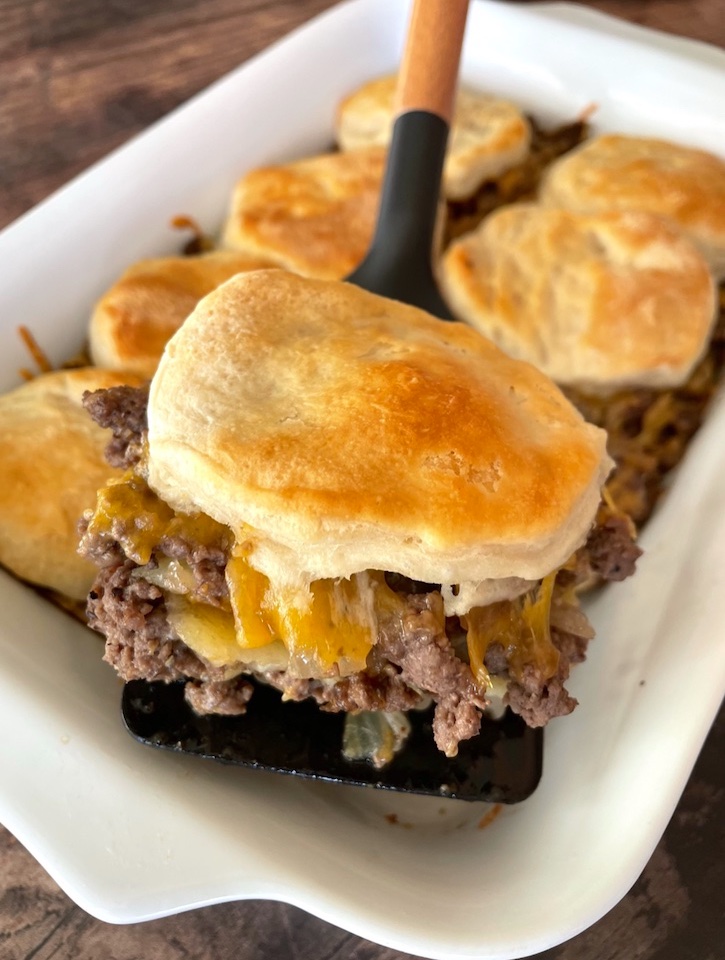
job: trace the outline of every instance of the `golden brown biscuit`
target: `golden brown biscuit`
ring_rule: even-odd
[[[537,580],[565,561],[587,537],[599,500],[601,485],[610,467],[604,432],[586,423],[549,379],[529,365],[512,360],[470,327],[440,321],[413,307],[373,295],[350,284],[307,280],[282,271],[260,271],[235,277],[203,300],[169,344],[152,384],[149,402],[149,485],[177,511],[202,512],[231,527],[252,564],[279,583],[343,577],[368,569],[394,571],[427,582],[455,584],[513,577]]]
[[[531,136],[530,125],[520,109],[511,102],[463,87],[458,90],[454,119],[451,126],[443,177],[443,189],[447,199],[460,200],[471,196],[484,181],[494,179],[524,159],[529,151]],[[394,116],[395,76],[387,76],[370,81],[344,99],[339,106],[336,119],[336,134],[339,145],[344,150],[358,149],[375,145],[387,146],[390,141]]]
[[[0,397],[0,563],[20,578],[78,600],[86,598],[96,572],[94,565],[77,554],[78,538],[77,525],[85,509],[94,506],[97,489],[111,476],[120,472],[109,467],[104,458],[104,450],[109,440],[108,434],[93,422],[81,404],[82,393],[126,383],[139,385],[139,378],[94,368],[84,368],[44,374]]]
[[[583,213],[597,213],[609,210],[636,210],[664,216],[686,233],[699,247],[717,278],[725,277],[725,162],[712,154],[658,139],[613,135],[604,135],[591,140],[553,164],[543,181],[540,197],[544,204]]]
[[[705,349],[715,316],[715,287],[706,262],[694,245],[664,219],[643,213],[615,212],[590,217],[525,203],[496,211],[476,230],[451,245],[443,259],[441,275],[446,298],[454,314],[477,328],[512,356],[533,363],[559,383],[601,393],[627,386],[666,387],[685,380]]]
[[[348,275],[362,260],[370,243],[376,219],[385,157],[383,148],[375,147],[346,153],[326,154],[288,164],[254,170],[241,179],[235,190],[231,210],[224,233],[224,244],[252,256],[263,257],[300,275],[325,279],[339,279]]]
[[[143,260],[130,267],[104,295],[94,309],[89,330],[89,346],[93,364],[108,369],[128,370],[148,378],[152,377],[166,343],[194,308],[200,299],[236,273],[268,266],[268,262],[227,251],[216,251],[196,256],[180,256]]]

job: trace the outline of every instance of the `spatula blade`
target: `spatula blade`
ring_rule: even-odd
[[[540,730],[530,730],[519,717],[508,711],[501,720],[484,720],[479,737],[461,744],[457,758],[447,759],[435,746],[431,729],[432,711],[410,711],[412,732],[404,747],[382,771],[363,761],[348,761],[341,755],[344,714],[323,713],[313,702],[290,703],[282,701],[279,692],[258,683],[245,715],[239,717],[197,716],[184,701],[183,685],[134,681],[125,685],[122,702],[123,718],[130,733],[141,743],[249,768],[296,775],[306,778],[431,796],[512,804],[526,799],[536,788],[542,772],[543,737]]]

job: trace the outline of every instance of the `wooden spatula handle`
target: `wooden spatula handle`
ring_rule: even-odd
[[[424,110],[438,115],[450,125],[452,115],[462,42],[466,21],[469,0],[414,0],[404,53],[401,65],[396,97],[396,114],[413,110]]]

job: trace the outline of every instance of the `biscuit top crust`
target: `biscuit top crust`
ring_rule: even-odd
[[[232,528],[253,565],[277,579],[297,582],[348,575],[364,569],[391,570],[426,582],[457,583],[512,577],[538,579],[565,561],[586,538],[599,503],[600,488],[610,468],[604,432],[586,423],[549,379],[529,365],[510,359],[470,327],[438,320],[419,310],[369,293],[346,283],[311,281],[280,271],[260,271],[235,277],[203,300],[168,346],[152,384],[149,405],[149,483],[177,511],[205,513]]]
[[[376,220],[386,152],[380,146],[345,153],[326,154],[283,165],[255,169],[240,180],[235,189],[223,239],[226,246],[255,257],[260,257],[303,276],[324,279],[342,279],[354,270],[362,260],[370,244]]]
[[[200,299],[236,273],[271,266],[268,261],[229,251],[215,251],[199,255],[166,257],[143,260],[130,267],[106,292],[94,308],[89,329],[89,348],[94,364],[109,369],[128,370],[149,378],[153,375],[166,343],[194,308]]]
[[[540,196],[543,203],[581,213],[596,213],[614,209],[643,211],[664,216],[686,233],[700,249],[717,278],[725,277],[725,161],[708,152],[690,148],[663,140],[610,134],[594,138],[553,164],[543,181]]]
[[[508,101],[461,86],[457,93],[455,113],[451,127],[443,176],[444,195],[450,200],[461,200],[471,196],[485,180],[494,179],[524,159],[529,152],[531,137],[530,125],[518,106]],[[336,134],[339,145],[345,151],[373,145],[386,146],[390,142],[394,117],[394,97],[397,78],[393,75],[374,79],[349,95],[339,104],[336,120]]]
[[[533,363],[558,383],[606,394],[625,387],[670,387],[685,381],[705,350],[716,315],[716,288],[706,262],[693,243],[664,219],[645,213],[617,211],[589,216],[522,203],[492,213],[479,228],[452,244],[444,257],[441,274],[445,296],[454,314],[477,328],[510,355]]]

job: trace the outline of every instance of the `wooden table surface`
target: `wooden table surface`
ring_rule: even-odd
[[[288,31],[333,4],[328,0],[106,0],[0,0],[0,227],[8,223],[95,160]],[[297,960],[389,960],[403,955],[352,936],[295,908],[263,901],[221,905],[150,923],[115,928],[91,918],[69,900],[10,834],[0,828],[0,957],[4,960],[178,960],[257,960],[288,957]],[[633,889],[603,920],[568,943],[542,954],[540,960],[719,960],[725,959],[725,710],[715,724],[669,828]],[[630,20],[725,46],[725,0],[600,0],[589,5]]]

